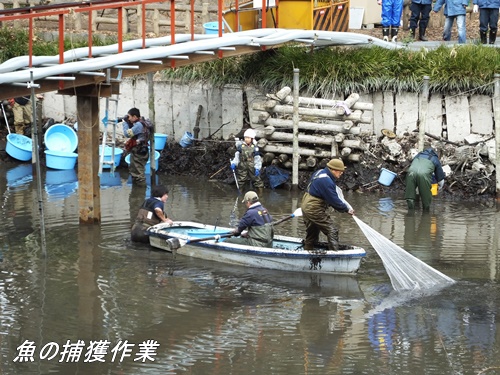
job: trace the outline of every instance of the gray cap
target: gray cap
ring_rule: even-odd
[[[248,191],[245,195],[242,201],[242,203],[249,202],[254,203],[258,201],[259,199],[257,194],[253,191]]]

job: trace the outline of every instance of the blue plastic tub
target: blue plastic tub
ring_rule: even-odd
[[[73,169],[76,163],[78,155],[76,153],[70,152],[55,151],[49,150],[45,150],[46,160],[46,166],[49,168],[63,170]]]
[[[159,133],[155,133],[154,135],[155,149],[156,150],[160,151],[163,150],[165,146],[168,139],[168,135]]]
[[[18,160],[25,161],[31,160],[32,156],[32,139],[23,135],[11,133],[7,135],[7,139],[6,152],[12,157]]]
[[[204,23],[203,26],[206,34],[219,34],[219,23],[217,22],[207,22],[209,23]],[[222,30],[222,33],[224,33],[224,30]]]
[[[186,131],[179,143],[181,146],[181,147],[185,148],[191,145],[194,139],[192,133]]]
[[[115,167],[119,165],[123,154],[123,150],[119,148],[115,147],[114,152],[115,153],[114,158],[114,165]],[[112,152],[112,147],[106,146],[105,145],[104,152],[104,161],[107,162],[111,162]],[[103,169],[109,169],[111,166],[111,164],[104,163],[103,165]],[[100,145],[99,148],[99,157],[101,156],[102,152],[102,145]]]
[[[73,152],[77,149],[78,143],[78,138],[76,133],[70,126],[63,124],[54,124],[47,130],[44,136],[45,148],[52,151]]]
[[[397,174],[391,171],[384,168],[382,168],[381,171],[381,173],[378,180],[379,183],[385,186],[390,186],[392,183]]]
[[[160,153],[159,152],[155,150],[155,169],[158,170],[158,162],[160,155]],[[151,173],[150,166],[150,161],[148,158],[148,161],[145,167],[145,174],[149,174]],[[130,162],[130,154],[128,154],[125,158],[125,161],[129,166]]]

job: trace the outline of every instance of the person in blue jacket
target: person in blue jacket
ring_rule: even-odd
[[[473,0],[473,12],[476,13],[479,11],[479,18],[480,40],[482,44],[487,44],[487,32],[489,26],[489,44],[495,44],[498,26],[499,12],[500,4],[500,0]]]
[[[414,40],[417,27],[417,25],[419,30],[418,39],[421,41],[426,41],[428,40],[425,34],[428,24],[430,17],[430,13],[432,9],[432,0],[412,0],[410,7],[411,14],[410,19],[410,30],[411,36]]]
[[[389,41],[389,34],[392,42],[397,42],[398,31],[401,24],[401,19],[403,8],[403,0],[377,0],[377,3],[382,6],[381,21],[383,28],[382,30],[383,34],[383,41]]]
[[[344,162],[340,159],[333,159],[328,162],[326,167],[315,172],[311,177],[311,179],[302,199],[301,207],[303,215],[303,220],[306,227],[306,237],[304,243],[304,250],[314,250],[314,245],[318,242],[321,231],[327,237],[328,247],[329,250],[339,250],[339,231],[333,224],[328,208],[333,207],[336,211],[353,215],[354,211],[352,207],[344,198],[341,189],[336,185],[336,181],[340,178],[345,169]]]
[[[236,236],[242,236],[235,238],[229,238],[224,241],[226,242],[252,246],[265,247],[272,247],[274,234],[272,222],[272,217],[267,210],[260,202],[257,193],[253,191],[248,191],[241,202],[246,204],[247,210],[239,222],[237,228],[233,230],[232,234]]]
[[[428,148],[416,155],[411,164],[406,176],[406,181],[405,198],[407,203],[408,209],[413,210],[415,207],[415,203],[417,196],[416,190],[418,189],[423,209],[424,210],[429,210],[432,199],[431,187],[433,175],[439,186],[439,190],[443,189],[444,183],[445,175],[437,154],[433,148]]]
[[[433,10],[436,14],[444,6],[445,25],[443,31],[443,41],[450,41],[451,37],[451,30],[454,22],[456,18],[458,33],[458,43],[463,45],[466,41],[466,25],[465,23],[466,9],[469,3],[469,0],[437,0],[434,6]]]

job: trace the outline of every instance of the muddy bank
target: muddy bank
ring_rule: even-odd
[[[384,143],[383,137],[379,138],[377,144],[370,140],[372,145],[363,153],[359,162],[352,162],[345,160],[347,168],[339,183],[344,191],[356,191],[364,193],[404,193],[406,169],[409,165],[411,159],[408,154],[417,147],[417,137],[414,133],[397,139],[397,143],[401,146],[401,156],[393,157]],[[207,179],[215,179],[228,184],[235,184],[229,161],[234,155],[234,142],[219,140],[206,139],[193,142],[191,146],[184,148],[176,142],[168,142],[162,151],[159,161],[158,174],[177,175],[189,175]],[[444,166],[450,162],[451,175],[447,176],[444,188],[440,193],[443,198],[455,200],[468,200],[493,201],[495,197],[495,174],[493,166],[487,159],[478,155],[458,162],[454,157],[457,152],[457,146],[429,139],[426,140],[441,154],[441,160]],[[5,151],[7,131],[0,131],[0,159],[15,168],[20,162],[10,157]],[[382,167],[398,174],[389,187],[377,183]],[[299,189],[304,190],[314,169],[299,171]],[[278,163],[274,165],[290,173],[290,179],[275,189],[291,189],[291,172]],[[264,165],[262,175],[266,188],[270,188],[269,180],[266,171],[270,165]],[[118,168],[127,168],[124,158],[125,154]],[[43,151],[40,155],[42,166],[45,162]],[[323,167],[327,160],[322,160],[318,167]],[[479,163],[485,168],[472,168]]]
[[[360,161],[353,163],[345,161],[347,168],[339,184],[345,191],[350,190],[366,193],[377,193],[381,192],[390,193],[403,192],[405,188],[405,172],[411,161],[405,156],[412,149],[417,147],[417,135],[409,135],[397,140],[402,149],[404,156],[392,161],[388,151],[382,143],[378,143],[364,152]],[[161,154],[158,173],[165,173],[171,175],[192,175],[210,179],[215,179],[230,184],[235,184],[229,161],[234,156],[234,142],[206,140],[207,141],[195,141],[191,147],[183,148],[177,143],[168,143]],[[446,178],[445,186],[440,195],[449,199],[460,200],[491,200],[495,198],[495,172],[491,173],[484,169],[476,171],[471,168],[473,163],[479,161],[475,158],[462,164],[450,165],[451,175]],[[433,142],[429,138],[429,143],[440,152],[442,161],[452,160],[457,147],[445,143]],[[381,168],[385,168],[398,174],[389,188],[378,183]],[[304,190],[314,170],[299,170],[299,189]],[[270,187],[266,172],[268,165],[263,168],[263,178],[266,188]],[[277,189],[291,189],[291,178]],[[490,162],[486,160],[481,161],[486,165]]]

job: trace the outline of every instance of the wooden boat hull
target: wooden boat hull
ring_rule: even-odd
[[[158,224],[149,229],[150,245],[156,248],[172,252],[169,240],[174,238],[187,241],[186,245],[175,249],[175,253],[196,258],[237,265],[268,269],[331,274],[353,274],[357,272],[360,266],[362,258],[366,256],[365,250],[359,247],[349,246],[346,250],[334,251],[320,249],[312,251],[303,250],[302,239],[288,236],[275,236],[273,243],[273,248],[257,247],[229,243],[225,243],[223,239],[217,240],[213,239],[200,242],[189,243],[189,241],[199,239],[195,231],[200,231],[205,235],[209,233],[225,233],[230,232],[232,228],[216,227],[195,222],[177,221],[171,225],[165,224]]]

